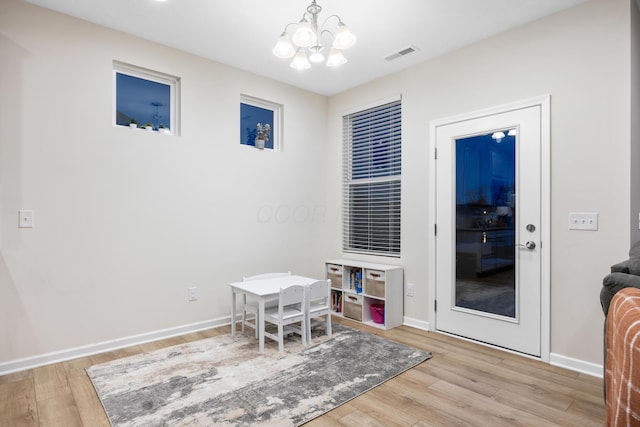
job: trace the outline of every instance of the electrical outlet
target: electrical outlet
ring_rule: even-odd
[[[197,287],[192,287],[188,288],[188,301],[192,302],[197,300]]]
[[[414,295],[414,284],[412,283],[407,283],[406,295],[409,297],[413,297]]]

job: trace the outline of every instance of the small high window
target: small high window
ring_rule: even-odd
[[[179,128],[177,107],[179,96],[179,78],[162,73],[114,61],[115,112],[114,117],[114,125],[137,127],[174,135],[178,135]]]
[[[282,112],[282,105],[272,102],[245,95],[241,95],[240,100],[240,143],[244,145],[254,146],[260,149],[266,149],[276,151],[282,151],[281,141],[283,117]]]

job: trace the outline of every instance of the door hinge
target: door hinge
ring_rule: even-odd
[[[437,224],[434,224],[434,235],[437,236]]]
[[[437,312],[437,300],[434,300],[434,311]]]
[[[434,160],[437,160],[437,148],[434,148]]]

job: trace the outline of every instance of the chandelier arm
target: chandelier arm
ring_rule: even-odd
[[[312,14],[308,12],[305,12],[302,14],[301,21],[303,20],[310,23],[313,21],[313,16]]]
[[[330,18],[336,17],[338,19],[338,23],[343,23],[343,22],[339,16],[340,15],[335,14],[328,16],[323,22],[321,28],[324,28]]]
[[[325,29],[320,32],[320,36],[318,37],[319,41],[320,39],[324,33],[328,33],[333,41],[335,38],[334,34],[329,30]]]
[[[291,25],[297,25],[297,22],[292,22],[287,24],[286,24],[283,30],[283,33],[287,33],[288,29]]]

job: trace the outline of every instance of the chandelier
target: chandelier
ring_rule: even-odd
[[[356,42],[356,38],[342,21],[338,15],[332,15],[325,19],[322,26],[318,27],[318,16],[323,8],[313,0],[307,8],[301,19],[298,23],[293,22],[286,25],[273,50],[274,55],[279,58],[293,58],[290,65],[293,69],[304,70],[311,67],[310,61],[318,64],[326,59],[323,52],[325,48],[321,40],[325,34],[333,40],[326,63],[328,67],[336,67],[348,62],[341,51],[350,48]],[[325,28],[328,20],[335,17],[338,21],[335,34]],[[295,25],[291,38],[287,31],[291,25]]]

